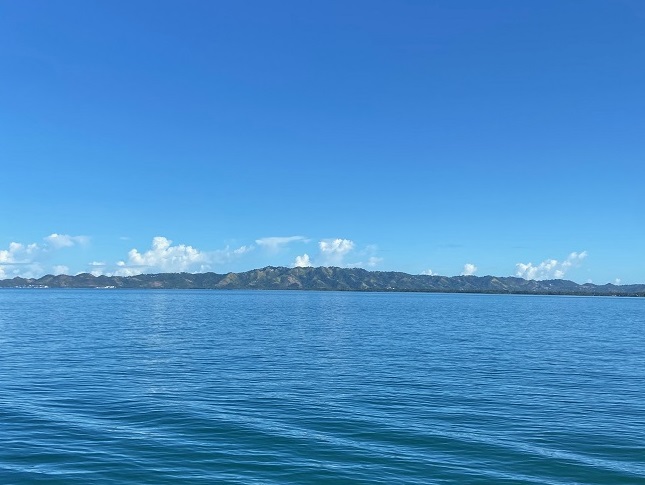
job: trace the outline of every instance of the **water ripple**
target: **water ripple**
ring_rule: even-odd
[[[321,484],[325,483],[486,484],[645,484],[645,347],[642,343],[645,301],[632,299],[454,295],[267,292],[0,290],[0,483],[194,483]]]

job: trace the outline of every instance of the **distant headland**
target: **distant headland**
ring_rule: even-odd
[[[133,276],[97,276],[87,273],[75,275],[47,275],[40,278],[17,278],[0,280],[0,288],[77,288],[138,289],[234,289],[289,290],[351,291],[405,292],[480,293],[497,294],[591,295],[604,296],[645,296],[645,284],[629,285],[612,285],[579,284],[566,280],[528,280],[516,277],[415,275],[398,272],[370,271],[358,268],[318,267],[293,268],[281,267],[266,267],[245,272],[221,274],[213,273],[178,273],[144,274]]]

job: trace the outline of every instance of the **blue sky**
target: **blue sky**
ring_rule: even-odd
[[[645,282],[645,186],[645,3],[638,1],[311,1],[43,1],[0,2],[0,277],[85,272],[116,274],[169,271],[240,271],[262,266],[303,264],[349,266],[414,273],[519,275],[530,278],[562,277],[580,282]]]

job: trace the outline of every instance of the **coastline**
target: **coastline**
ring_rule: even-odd
[[[175,273],[143,274],[132,276],[97,276],[87,273],[75,275],[48,275],[38,278],[17,278],[0,280],[0,288],[27,289],[71,288],[104,289],[139,289],[280,290],[376,292],[409,292],[432,293],[548,295],[583,296],[622,296],[645,297],[645,284],[631,285],[595,285],[590,283],[580,284],[567,280],[526,280],[518,277],[413,275],[399,272],[370,271],[358,268],[318,267],[297,268],[277,267],[266,267],[245,272],[224,274],[210,273]]]

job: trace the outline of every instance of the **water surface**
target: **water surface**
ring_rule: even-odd
[[[276,484],[372,483],[439,484],[644,484],[645,472],[645,299],[621,298],[332,292],[0,289],[0,483],[105,484],[225,483]]]

